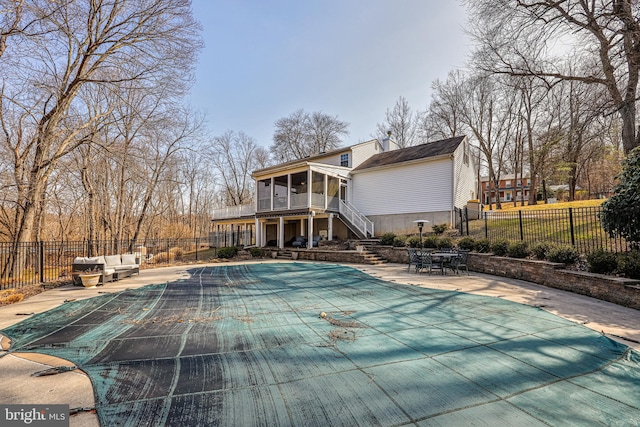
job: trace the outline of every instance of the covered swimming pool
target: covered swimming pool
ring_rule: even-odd
[[[362,426],[555,425],[640,425],[640,358],[638,353],[591,330],[535,308],[494,298],[390,283],[345,266],[307,263],[269,263],[193,268],[189,279],[76,301],[34,316],[1,332],[12,339],[11,352],[35,352],[49,354],[72,361],[90,376],[96,395],[96,409],[102,425],[176,425]]]

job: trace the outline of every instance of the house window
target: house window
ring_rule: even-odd
[[[340,166],[347,167],[349,166],[349,154],[347,153],[343,153],[345,154],[341,154],[340,159]]]
[[[505,183],[505,187],[509,188],[510,186],[511,188],[511,181],[509,180],[508,179]]]
[[[522,185],[522,180],[517,180],[517,187],[521,187]]]

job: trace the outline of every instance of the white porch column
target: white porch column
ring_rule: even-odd
[[[313,247],[313,211],[309,213],[308,220],[308,235],[307,248],[312,249]]]
[[[304,237],[306,234],[305,219],[303,218],[301,219],[300,220],[300,236]]]
[[[283,217],[279,217],[278,232],[278,247],[281,249],[285,248],[284,247],[284,219]]]
[[[260,226],[260,222],[258,218],[255,218],[255,223],[254,227],[255,233],[255,243],[257,247],[261,247],[262,246],[261,237]]]
[[[333,232],[333,222],[334,214],[332,213],[330,213],[328,219],[328,234],[327,238],[330,242],[332,240]]]
[[[307,190],[308,188],[307,195],[307,207],[312,207],[312,172],[310,168],[307,172],[307,183],[308,181]]]

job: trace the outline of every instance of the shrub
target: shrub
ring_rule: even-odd
[[[380,244],[388,246],[389,245],[393,245],[394,240],[396,236],[395,235],[394,233],[387,233],[383,235],[382,235],[380,239]]]
[[[487,239],[480,239],[476,241],[475,247],[475,251],[479,252],[480,253],[486,253],[490,251],[490,249],[491,245],[489,240]]]
[[[463,250],[474,250],[476,246],[476,240],[472,237],[467,236],[460,239],[457,244],[458,248],[459,248]]]
[[[185,251],[182,248],[178,247],[174,247],[170,249],[169,248],[169,253],[173,254],[173,258],[179,260],[181,260],[184,255]]]
[[[217,254],[218,258],[224,258],[229,259],[227,258],[232,258],[236,255],[238,251],[238,247],[222,247],[224,248],[220,248],[217,250]]]
[[[588,268],[590,272],[601,274],[609,274],[615,271],[618,266],[618,257],[613,253],[600,249],[587,255]]]
[[[452,248],[453,246],[453,242],[451,238],[449,237],[443,237],[438,240],[437,244],[437,248],[440,249],[445,249]]]
[[[261,248],[257,247],[253,247],[249,249],[250,255],[255,258],[260,258],[264,256],[264,250]]]
[[[163,263],[168,263],[174,260],[174,254],[171,252],[158,252],[153,258],[153,262],[162,264]]]
[[[531,245],[530,249],[535,258],[539,260],[545,260],[549,251],[552,247],[551,243],[545,242],[537,242],[532,245]]]
[[[636,279],[640,279],[640,250],[632,250],[632,251],[625,253],[618,254],[618,271],[624,274],[624,276],[629,278]]]
[[[396,236],[393,241],[393,246],[396,247],[402,247],[406,246],[406,242],[407,238],[408,237],[400,235],[402,236]]]
[[[438,246],[439,240],[438,236],[433,235],[429,235],[423,239],[423,247],[428,248],[437,248]]]
[[[406,243],[407,243],[409,247],[414,248],[415,248],[419,247],[420,243],[420,241],[419,236],[412,236],[408,238]]]
[[[432,226],[434,233],[439,234],[445,233],[443,232],[446,231],[448,227],[447,224],[436,224]]]
[[[618,177],[618,183],[614,188],[614,194],[606,201],[602,205],[602,210],[600,215],[604,230],[614,236],[620,236],[631,242],[640,242],[640,230],[638,218],[640,218],[640,204],[638,199],[638,195],[640,191],[640,147],[636,147],[628,153],[627,157],[623,161],[623,169]]]
[[[518,242],[513,242],[509,244],[507,251],[507,256],[514,258],[527,258],[531,253],[527,243],[522,241],[516,241]]]
[[[499,256],[504,256],[506,255],[508,251],[509,243],[507,240],[498,240],[490,244],[490,250],[494,255]]]
[[[578,253],[572,246],[568,245],[559,245],[551,247],[547,254],[547,259],[552,262],[562,263],[567,264],[574,264],[578,261],[579,257]]]

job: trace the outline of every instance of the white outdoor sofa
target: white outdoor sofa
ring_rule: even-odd
[[[120,255],[115,255],[92,257],[78,257],[74,259],[72,266],[72,277],[74,285],[82,285],[80,274],[93,272],[101,274],[100,283],[104,285],[107,282],[111,282],[122,278],[129,277],[134,274],[139,274],[140,260],[136,254],[124,254]]]

